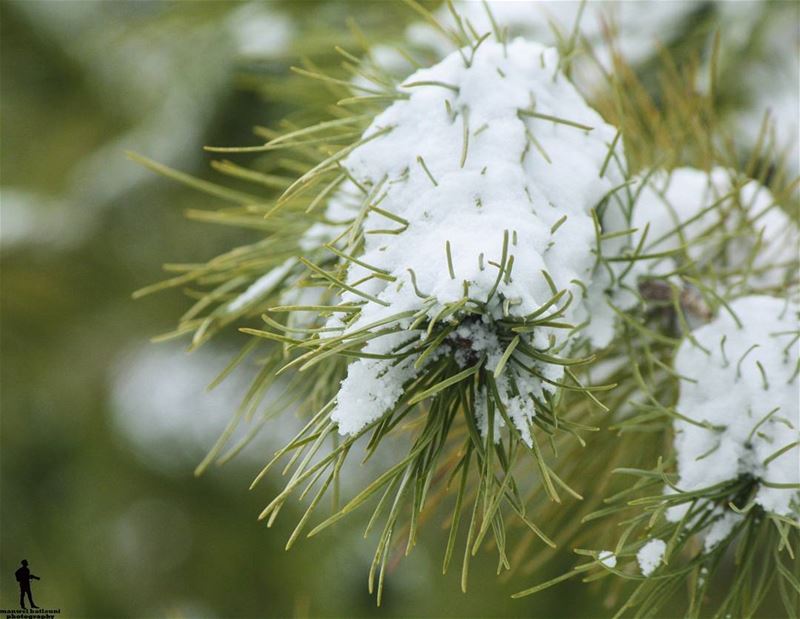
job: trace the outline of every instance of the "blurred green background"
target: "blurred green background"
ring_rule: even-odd
[[[41,607],[62,608],[62,617],[504,617],[591,617],[608,615],[606,600],[578,583],[568,583],[528,599],[510,600],[510,594],[534,582],[526,573],[498,581],[493,554],[481,554],[471,567],[469,593],[460,593],[457,568],[444,578],[440,573],[444,537],[434,521],[411,556],[392,568],[380,610],[367,592],[367,574],[375,541],[361,539],[366,516],[360,513],[286,553],[283,547],[301,512],[286,509],[271,530],[255,518],[277,488],[275,475],[252,493],[246,487],[287,431],[274,424],[240,458],[195,480],[192,472],[233,411],[241,385],[235,380],[209,395],[202,389],[225,364],[236,337],[188,357],[179,343],[149,344],[150,337],[171,329],[187,301],[174,291],[132,302],[131,292],[162,277],[162,263],[202,261],[234,245],[256,240],[257,234],[185,220],[184,210],[220,207],[211,199],[156,176],[125,158],[126,149],[211,179],[203,144],[250,144],[252,125],[272,125],[293,108],[292,96],[270,91],[269,82],[286,74],[301,51],[311,56],[349,38],[346,18],[354,15],[365,30],[398,35],[412,16],[396,2],[285,2],[242,4],[233,2],[21,1],[0,2],[2,150],[2,276],[2,391],[2,508],[0,524],[0,607],[15,608],[19,597],[13,573],[23,557],[43,580],[34,583],[34,598]],[[542,581],[569,564],[552,564],[535,578]]]

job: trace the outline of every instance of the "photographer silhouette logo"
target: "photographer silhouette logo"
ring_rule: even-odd
[[[7,619],[27,619],[31,618],[42,619],[52,619],[61,613],[60,609],[41,608],[35,604],[31,587],[31,580],[41,580],[40,577],[31,572],[28,561],[24,559],[20,561],[21,566],[14,572],[15,579],[19,585],[20,594],[19,601],[19,609],[0,609],[0,613]],[[28,607],[26,607],[26,596],[28,603]]]
[[[27,596],[31,609],[38,609],[33,600],[31,589],[31,580],[40,580],[40,578],[32,573],[28,567],[28,561],[24,559],[21,562],[21,567],[15,571],[15,576],[20,588],[20,608],[24,610],[26,609],[25,602],[25,596]]]

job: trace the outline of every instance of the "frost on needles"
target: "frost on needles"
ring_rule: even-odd
[[[477,397],[477,414],[484,433],[487,429],[487,399],[497,394],[511,422],[529,445],[534,400],[542,403],[564,377],[563,356],[580,337],[602,347],[613,332],[607,324],[591,324],[587,297],[597,260],[592,208],[614,187],[613,171],[600,175],[616,133],[583,99],[560,71],[556,50],[518,39],[506,45],[485,40],[479,47],[453,53],[436,65],[409,76],[399,90],[407,95],[374,119],[361,144],[342,162],[354,184],[362,190],[363,205],[356,217],[362,220],[363,250],[348,268],[344,304],[362,304],[357,318],[344,326],[337,315],[327,326],[352,331],[370,328],[375,335],[363,346],[364,357],[350,364],[332,416],[343,434],[354,434],[395,406],[422,367],[448,357],[465,373],[484,369],[494,374],[495,387],[484,386]],[[353,235],[340,245],[347,254],[354,250]],[[494,417],[498,427],[504,425],[504,414]],[[446,318],[449,326],[434,330]]]

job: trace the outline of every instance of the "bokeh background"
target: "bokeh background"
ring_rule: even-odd
[[[180,293],[168,292],[132,301],[131,292],[162,277],[162,263],[202,261],[235,245],[256,240],[258,234],[187,220],[185,210],[219,208],[215,200],[158,176],[129,160],[124,152],[134,151],[201,177],[216,180],[203,144],[252,144],[251,127],[274,124],[306,98],[308,85],[282,88],[288,69],[300,55],[325,57],[335,44],[353,40],[346,18],[354,16],[365,31],[398,37],[414,16],[398,2],[178,2],[17,0],[0,2],[2,153],[1,198],[2,505],[0,515],[0,608],[15,608],[19,594],[12,574],[23,557],[43,580],[33,584],[39,606],[61,608],[63,617],[503,617],[595,617],[609,614],[603,598],[575,582],[514,602],[509,595],[533,582],[525,573],[497,581],[494,556],[482,553],[472,565],[469,593],[460,593],[457,570],[442,578],[443,534],[433,522],[412,554],[392,568],[380,610],[367,592],[366,582],[374,541],[361,539],[366,517],[360,513],[287,553],[282,548],[301,512],[286,508],[272,530],[255,518],[277,488],[275,476],[251,493],[248,484],[295,421],[272,425],[238,458],[198,479],[192,473],[226,422],[248,377],[237,376],[209,394],[204,389],[240,343],[235,336],[188,356],[183,341],[151,344],[149,338],[169,330],[187,305]],[[692,2],[686,12],[700,41],[725,21],[744,61],[755,63],[746,73],[774,85],[775,54],[790,56],[788,83],[742,90],[739,80],[724,82],[725,104],[746,119],[742,127],[758,126],[766,105],[783,105],[796,124],[797,10],[789,3],[772,3],[782,29],[757,41],[747,16],[762,12],[761,3]],[[556,574],[565,564],[551,564],[537,580]]]

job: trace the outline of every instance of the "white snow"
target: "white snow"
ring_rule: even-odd
[[[774,484],[800,484],[800,449],[797,445],[773,459],[772,455],[800,440],[800,407],[798,385],[798,305],[781,299],[764,296],[749,296],[732,301],[729,305],[741,323],[741,328],[724,308],[714,321],[695,330],[693,334],[699,346],[687,340],[680,347],[674,362],[676,372],[687,379],[681,381],[677,411],[697,423],[675,420],[675,445],[679,477],[677,485],[681,490],[689,492],[735,480],[745,475]],[[754,500],[766,511],[782,515],[798,514],[798,490],[790,488],[775,488],[760,483]],[[679,520],[686,511],[685,505],[669,509],[666,517],[673,521]],[[724,527],[720,524],[712,538],[724,537]]]
[[[398,362],[384,359],[360,359],[349,365],[347,378],[343,381],[337,397],[339,402],[336,411],[340,413],[335,416],[341,435],[352,435],[394,405],[402,397],[404,384],[415,376],[414,357],[408,357]],[[364,349],[365,352],[376,354],[387,354],[409,342],[413,337],[405,333],[401,335],[394,334],[371,340]],[[348,408],[342,409],[343,402]],[[349,414],[341,414],[343,410]]]
[[[684,1],[655,2],[645,1],[632,1],[624,2],[595,0],[587,3],[579,23],[581,40],[585,40],[591,48],[596,60],[591,59],[587,54],[578,55],[574,66],[577,83],[592,89],[604,80],[598,64],[607,71],[613,66],[612,52],[620,53],[630,63],[642,62],[656,53],[658,43],[667,43],[680,33],[681,24],[697,9],[697,3]],[[510,1],[492,1],[488,3],[493,18],[501,30],[505,29],[513,36],[520,36],[549,45],[556,45],[561,37],[564,41],[570,37],[579,14],[581,2],[566,0],[514,0]],[[408,29],[406,37],[414,45],[432,50],[441,56],[453,50],[453,42],[427,23],[413,23]],[[491,20],[482,1],[464,0],[454,2],[455,9],[464,23],[468,23],[480,34],[493,31]],[[444,5],[434,14],[440,23],[451,29],[458,30],[448,6]],[[615,49],[608,45],[607,33],[613,33]]]
[[[637,558],[641,572],[646,577],[650,576],[659,566],[663,558],[666,548],[666,543],[660,539],[655,538],[648,541],[645,545],[641,547],[637,553]]]
[[[616,567],[617,563],[617,557],[612,551],[604,550],[599,552],[598,556],[598,560],[604,565],[612,569]]]
[[[796,26],[796,11],[792,3],[780,3],[715,1],[702,3],[690,0],[653,1],[649,0],[608,1],[594,0],[587,3],[579,23],[580,41],[591,47],[591,54],[582,51],[573,60],[573,80],[585,92],[595,92],[607,83],[603,73],[613,69],[613,54],[618,53],[630,64],[637,65],[656,57],[660,46],[676,40],[692,22],[696,13],[713,12],[711,19],[722,34],[720,66],[723,79],[739,79],[737,99],[726,118],[737,142],[750,150],[756,146],[765,114],[768,110],[775,125],[776,146],[787,151],[788,176],[800,174],[800,152],[796,137],[800,120],[798,113],[798,62],[800,46],[800,31]],[[489,0],[488,5],[497,25],[511,34],[552,45],[569,38],[576,23],[581,2],[569,0]],[[453,50],[453,41],[426,22],[417,22],[407,29],[406,38],[413,47],[429,50],[440,57]],[[468,23],[480,34],[492,31],[492,23],[483,3],[476,0],[454,1],[455,9],[464,23]],[[437,20],[449,29],[459,29],[451,13],[444,4],[435,13]],[[698,77],[700,89],[708,88],[710,50]],[[398,62],[395,57],[385,68],[399,75]],[[612,35],[613,46],[609,45],[608,34]],[[708,51],[711,45],[710,37],[706,41]]]
[[[768,189],[726,168],[715,167],[709,173],[689,166],[653,174],[642,189],[633,208],[630,225],[638,229],[629,242],[635,247],[649,225],[643,254],[652,254],[671,251],[686,245],[686,253],[694,261],[705,262],[718,258],[722,248],[727,265],[733,269],[741,269],[747,265],[760,236],[760,246],[753,260],[749,284],[753,286],[774,286],[782,283],[787,272],[796,276],[799,254],[800,234],[796,225],[782,209]],[[666,257],[638,262],[637,271],[644,269],[654,274],[668,274],[676,268],[675,258]],[[707,240],[698,241],[705,233],[716,230]],[[735,238],[729,240],[725,233],[736,234]],[[616,223],[621,229],[626,224]],[[641,188],[638,183],[633,190]]]
[[[358,319],[347,327],[350,332],[402,311],[426,308],[431,319],[447,304],[461,300],[467,284],[469,298],[486,303],[484,328],[491,331],[503,316],[522,317],[536,311],[554,295],[542,271],[548,272],[558,290],[568,290],[574,298],[562,320],[577,325],[592,319],[579,282],[590,284],[595,264],[595,235],[590,210],[619,180],[611,170],[601,179],[599,173],[615,133],[559,72],[557,51],[518,38],[506,46],[486,40],[467,67],[459,53],[454,53],[430,69],[421,70],[406,79],[401,90],[410,96],[393,104],[374,120],[364,137],[388,131],[354,149],[342,163],[357,183],[374,195],[364,197],[409,224],[403,225],[375,210],[368,210],[363,222],[365,245],[358,259],[395,279],[374,278],[372,270],[353,263],[348,271],[347,281],[380,301],[366,301]],[[354,433],[382,415],[402,393],[399,383],[415,376],[410,362],[395,367],[392,360],[358,360],[351,364],[333,415],[343,433]],[[520,389],[519,407],[511,402],[513,388],[506,382],[510,418],[525,429],[534,413],[531,400],[554,388],[528,375],[524,377],[508,366],[498,380],[511,377]],[[547,327],[522,336],[522,341],[551,355],[568,349],[571,342],[566,330]],[[364,351],[382,353],[403,342],[394,341],[389,345],[376,338],[367,344]],[[538,370],[551,380],[558,380],[564,369],[542,362]],[[580,127],[522,114],[521,110],[557,117]],[[507,247],[506,271],[496,286],[505,240]],[[345,303],[364,303],[363,297],[349,292],[342,295]],[[499,357],[502,351],[489,345],[485,339],[487,357]],[[611,336],[608,328],[601,330],[604,341],[592,341],[602,347]],[[414,290],[411,272],[422,297]],[[582,333],[592,340],[591,329]],[[511,255],[514,267],[508,277]],[[448,263],[448,243],[453,274]],[[469,137],[464,148],[465,127]]]

